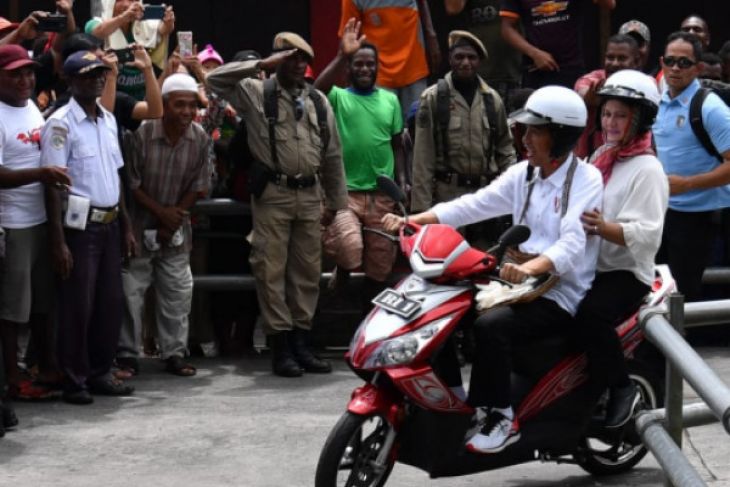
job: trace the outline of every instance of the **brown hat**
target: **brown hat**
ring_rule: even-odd
[[[454,30],[449,33],[448,38],[448,47],[451,49],[456,46],[462,41],[471,45],[475,48],[482,59],[486,59],[488,56],[487,50],[483,43],[475,36],[468,31],[458,30]]]
[[[290,32],[280,32],[274,37],[273,48],[276,51],[290,49],[297,49],[305,53],[312,59],[314,58],[314,51],[310,44],[305,41],[302,37],[297,34]]]

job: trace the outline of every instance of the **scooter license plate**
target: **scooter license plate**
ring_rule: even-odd
[[[374,304],[390,312],[398,315],[406,319],[411,318],[421,307],[421,302],[406,297],[392,289],[385,289],[372,300]]]

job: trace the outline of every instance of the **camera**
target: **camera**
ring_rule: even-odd
[[[142,19],[145,20],[159,20],[163,19],[165,13],[166,7],[163,3],[162,5],[144,5],[144,11]]]
[[[115,50],[113,52],[116,54],[119,64],[122,65],[129,62],[133,62],[135,58],[134,59],[134,54],[131,48],[127,48],[123,49]]]
[[[36,27],[37,31],[50,32],[61,32],[66,30],[67,24],[67,16],[62,14],[53,13],[46,16],[38,19],[38,23]]]

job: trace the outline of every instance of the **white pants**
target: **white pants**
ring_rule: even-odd
[[[127,269],[123,269],[122,278],[125,300],[125,314],[118,349],[118,357],[136,357],[140,354],[143,310],[145,293],[150,286],[154,286],[156,301],[155,312],[159,346],[164,360],[172,356],[185,356],[187,352],[187,344],[189,328],[188,316],[191,309],[193,282],[188,253],[166,256],[132,258]]]

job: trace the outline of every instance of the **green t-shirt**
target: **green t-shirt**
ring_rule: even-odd
[[[401,109],[397,96],[389,91],[377,88],[372,93],[365,95],[356,93],[350,89],[333,87],[329,93],[328,98],[333,108],[342,144],[344,165],[348,190],[357,191],[368,191],[376,188],[376,176],[381,175],[394,176],[394,155],[391,143],[392,137],[402,132],[403,128]]]

